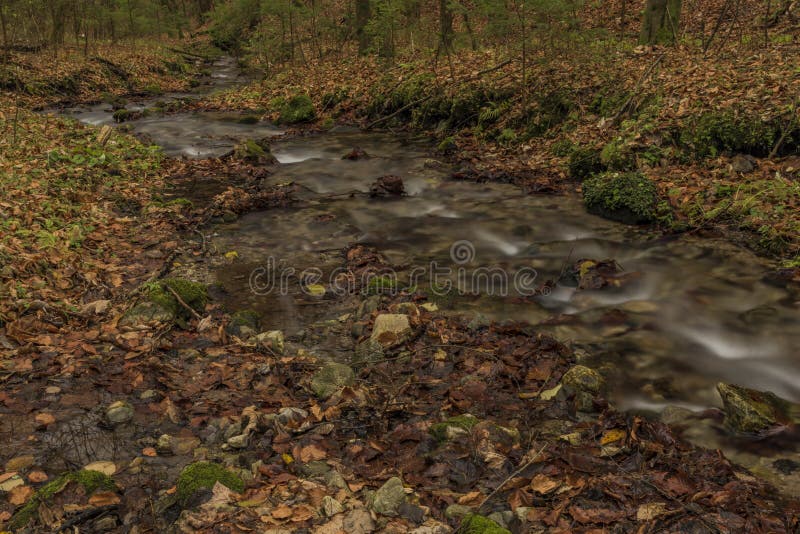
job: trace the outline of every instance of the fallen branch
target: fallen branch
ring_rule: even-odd
[[[202,316],[198,313],[182,299],[179,295],[173,288],[166,284],[164,284],[164,287],[169,290],[169,291],[183,307],[191,313],[196,319],[202,320]]]

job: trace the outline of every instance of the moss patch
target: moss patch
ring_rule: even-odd
[[[723,152],[736,152],[762,157],[770,153],[783,133],[783,126],[776,120],[764,120],[757,116],[726,111],[703,113],[678,134],[679,141],[697,157],[714,157]],[[783,142],[779,153],[786,154],[800,147],[800,128],[796,128],[789,132]]]
[[[217,481],[235,492],[240,493],[244,490],[244,483],[240,477],[218,464],[207,462],[196,462],[185,467],[178,478],[177,485],[177,494],[178,500],[181,504],[185,504],[197,490],[205,488],[211,490]]]
[[[628,173],[605,173],[592,177],[584,182],[583,191],[585,206],[589,212],[613,220],[629,224],[640,224],[654,222],[656,218],[656,207],[658,203],[658,197],[656,185],[641,173],[630,172]]]
[[[117,487],[113,480],[108,476],[100,472],[87,470],[80,471],[63,474],[54,480],[41,487],[34,495],[10,520],[8,525],[11,530],[17,530],[23,528],[36,516],[40,504],[47,502],[66,487],[69,483],[74,482],[82,486],[87,496],[99,490],[116,491]]]
[[[465,534],[511,534],[510,531],[502,527],[493,521],[483,516],[476,514],[469,514],[463,521],[459,530]]]
[[[314,121],[317,115],[310,97],[304,94],[300,94],[293,97],[282,105],[280,112],[279,122],[286,124],[294,124]]]
[[[369,279],[366,288],[367,295],[373,295],[391,293],[397,289],[398,283],[396,279],[388,276],[374,276]]]
[[[453,428],[460,429],[469,432],[473,427],[479,423],[479,419],[476,417],[469,414],[460,415],[452,417],[443,422],[432,425],[429,429],[429,433],[440,442],[444,441],[448,439],[448,429]]]

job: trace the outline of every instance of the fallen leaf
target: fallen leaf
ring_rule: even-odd
[[[117,470],[116,466],[113,462],[105,461],[97,461],[86,465],[83,469],[102,473],[106,475],[111,476],[115,474]]]
[[[157,452],[155,448],[151,447],[145,447],[142,451],[142,455],[149,457],[155,457],[157,456]]]
[[[94,506],[98,507],[103,506],[115,505],[120,503],[120,498],[116,493],[112,492],[98,492],[89,497],[89,503]]]
[[[600,443],[602,445],[606,445],[624,439],[627,435],[626,431],[621,429],[612,429],[607,431],[601,436]]]
[[[33,483],[39,483],[44,482],[48,480],[48,475],[42,471],[31,471],[27,476],[28,480]]]
[[[654,502],[645,504],[638,506],[636,517],[637,521],[649,521],[663,514],[667,511],[665,502]]]
[[[271,514],[273,518],[278,519],[286,519],[292,516],[293,513],[291,508],[286,505],[282,504],[272,510]]]
[[[13,488],[10,492],[8,500],[10,504],[17,505],[22,505],[33,495],[34,491],[33,487],[25,485]]]
[[[40,426],[44,426],[45,427],[51,424],[55,423],[56,419],[52,414],[43,412],[36,415],[34,419],[36,423]]]
[[[537,474],[532,480],[530,486],[533,490],[543,495],[550,493],[559,487],[561,483],[543,474]]]

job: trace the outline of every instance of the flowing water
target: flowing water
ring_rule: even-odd
[[[231,309],[253,308],[263,314],[265,326],[298,335],[311,325],[348,313],[334,298],[314,298],[296,280],[309,277],[332,292],[331,280],[343,263],[342,250],[355,242],[375,247],[398,267],[399,284],[440,291],[448,280],[453,289],[436,300],[442,308],[490,321],[524,320],[572,344],[590,364],[607,369],[614,385],[613,402],[624,409],[657,413],[669,405],[701,410],[720,405],[714,384],[724,381],[773,392],[793,401],[800,401],[800,295],[769,281],[776,265],[724,240],[684,236],[667,238],[587,214],[576,196],[528,196],[514,186],[451,181],[448,165],[429,158],[429,144],[423,140],[338,129],[322,135],[273,141],[272,150],[279,162],[267,184],[295,183],[301,189],[296,206],[246,214],[235,222],[217,225],[212,243],[220,253],[236,252],[237,260],[220,265],[211,275],[221,288],[219,298]],[[195,157],[222,153],[242,138],[260,138],[281,133],[267,123],[243,124],[230,114],[180,113],[146,118],[130,123],[136,133],[145,135],[171,155]],[[776,458],[800,463],[797,445],[732,442],[717,424],[687,422],[692,440],[720,448],[744,464],[758,469],[791,492],[800,491],[796,470],[789,481],[767,469]],[[581,259],[614,259],[626,273],[622,286],[580,291],[562,277],[565,267]],[[402,177],[407,195],[401,198],[377,199],[367,195],[371,183],[386,173]],[[68,111],[74,117],[96,124],[108,122],[110,111],[94,108]],[[562,280],[549,293],[532,296],[527,290],[548,280]],[[351,162],[341,157],[357,146],[371,157]],[[265,287],[265,272],[278,274],[273,288]],[[281,288],[281,273],[288,282]]]

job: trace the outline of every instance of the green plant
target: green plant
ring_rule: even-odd
[[[587,147],[575,147],[569,155],[568,166],[569,176],[577,180],[583,180],[593,175],[607,170],[606,166],[601,160],[600,151]]]

